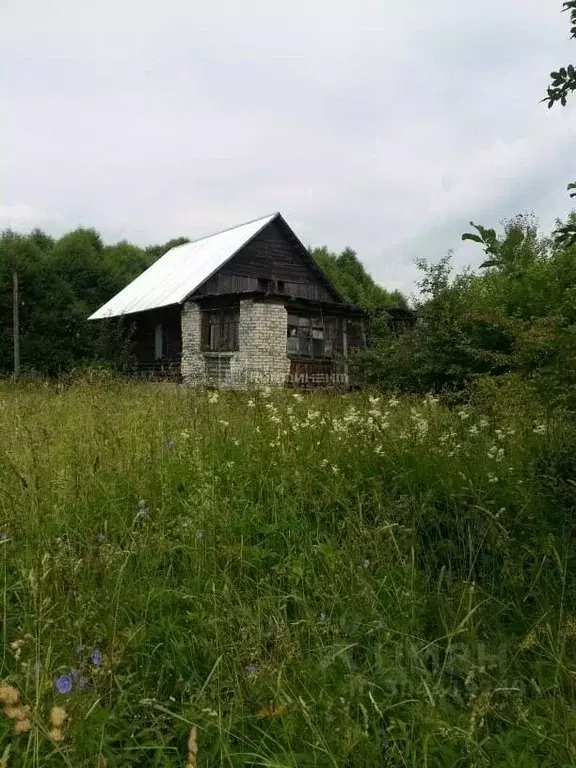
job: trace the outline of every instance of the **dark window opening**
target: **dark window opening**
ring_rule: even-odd
[[[269,285],[270,281],[268,279],[262,278],[258,278],[258,286],[259,290],[266,291],[269,289]]]
[[[332,358],[336,350],[335,342],[338,330],[338,324],[336,319],[319,316],[310,317],[289,315],[287,330],[287,354],[296,357],[316,359],[317,358]]]
[[[239,347],[238,339],[239,308],[231,308],[211,310],[204,310],[202,313],[202,351],[219,352],[237,351]]]

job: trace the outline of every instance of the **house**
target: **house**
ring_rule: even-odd
[[[364,346],[364,314],[360,307],[347,304],[279,213],[265,217],[171,249],[88,319],[120,318],[131,327],[136,368],[166,375],[170,372],[186,384],[246,388],[257,385],[314,384],[347,383],[347,355],[350,348]]]

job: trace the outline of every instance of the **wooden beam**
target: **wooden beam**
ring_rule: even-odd
[[[14,373],[13,371],[14,380],[18,379],[20,375],[20,336],[19,313],[19,288],[18,275],[16,269],[13,272],[13,341],[14,363]]]

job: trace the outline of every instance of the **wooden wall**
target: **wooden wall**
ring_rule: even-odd
[[[126,326],[130,328],[131,351],[136,369],[142,372],[162,372],[179,376],[182,344],[181,333],[180,306],[175,306],[137,314],[130,318],[126,318]],[[163,357],[159,360],[155,360],[155,330],[158,323],[162,324],[163,338]]]
[[[301,247],[281,221],[276,220],[272,222],[248,244],[227,264],[198,290],[196,296],[262,292],[265,293],[270,281],[275,281],[274,293],[284,293],[288,297],[302,298],[316,301],[337,302],[338,298],[327,286],[320,272],[316,272],[303,256]]]

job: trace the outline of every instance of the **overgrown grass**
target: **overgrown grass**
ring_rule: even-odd
[[[576,620],[573,541],[576,445],[572,425],[531,408],[493,405],[488,414],[471,405],[453,411],[430,399],[411,402],[356,394],[300,397],[283,391],[250,395],[197,393],[171,388],[100,382],[0,387],[0,552],[4,646],[0,679],[18,689],[19,703],[31,709],[13,720],[0,714],[1,749],[10,745],[7,766],[188,766],[186,745],[191,726],[198,726],[198,766],[340,767],[397,766],[566,766],[576,764]],[[67,710],[60,741],[51,729],[50,710],[56,704]],[[71,677],[72,693],[58,693]]]

